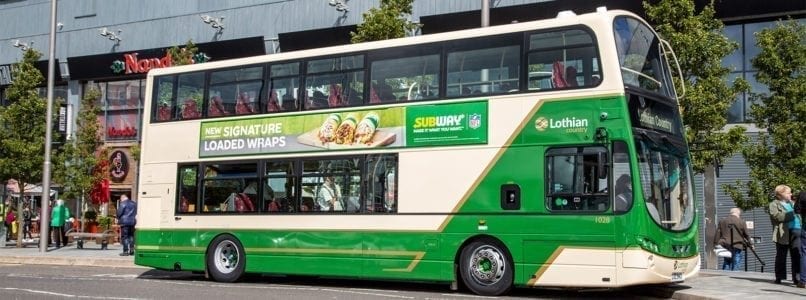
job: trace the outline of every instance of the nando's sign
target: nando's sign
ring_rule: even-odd
[[[159,68],[171,67],[173,63],[171,55],[167,50],[164,56],[160,57],[140,57],[137,52],[123,54],[123,60],[115,60],[110,67],[115,74],[136,74],[147,73],[149,70]],[[191,63],[201,63],[209,61],[210,57],[201,52],[193,55]]]
[[[149,70],[174,66],[174,61],[178,58],[168,56],[170,46],[157,48],[141,49],[121,52],[69,57],[67,63],[70,73],[70,79],[83,81],[98,80],[106,80],[118,78],[142,78]],[[194,44],[199,51],[191,58],[193,63],[199,63],[206,62],[212,59],[222,60],[262,55],[266,55],[264,38],[260,36]],[[180,44],[178,47],[183,48]]]

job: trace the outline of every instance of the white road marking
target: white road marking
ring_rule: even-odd
[[[353,294],[364,295],[379,296],[384,297],[395,298],[412,299],[415,297],[399,295],[395,295],[379,293],[375,293],[356,291],[351,290],[331,289],[321,289],[322,291],[337,292]]]
[[[134,300],[138,298],[109,297],[94,296],[76,295],[68,294],[39,290],[28,289],[20,288],[15,288],[5,287],[0,289],[5,290],[21,291],[36,294],[41,294],[53,296],[64,297],[76,298],[91,299],[104,299],[125,300]]]

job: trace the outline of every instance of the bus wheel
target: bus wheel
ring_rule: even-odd
[[[500,295],[506,292],[512,287],[513,279],[513,268],[510,262],[505,248],[497,242],[486,239],[481,239],[473,242],[464,247],[461,254],[459,267],[462,279],[466,286],[472,291],[477,294],[487,296],[495,296]]]
[[[211,277],[216,281],[221,282],[235,282],[243,275],[245,267],[245,257],[243,248],[241,244],[237,239],[230,235],[225,234],[217,237],[211,242],[210,247],[207,252],[207,268]]]

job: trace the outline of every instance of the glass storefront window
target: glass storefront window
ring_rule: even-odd
[[[98,104],[101,109],[101,113],[98,118],[101,125],[104,131],[105,140],[110,141],[120,141],[137,140],[140,134],[143,104],[142,98],[145,82],[142,80],[127,80],[120,81],[93,83],[85,84],[84,91],[94,87],[101,91],[101,97]]]

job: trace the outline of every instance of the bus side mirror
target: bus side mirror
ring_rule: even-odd
[[[599,179],[603,179],[607,178],[609,171],[609,167],[608,156],[606,152],[598,152],[597,163],[598,177]]]

